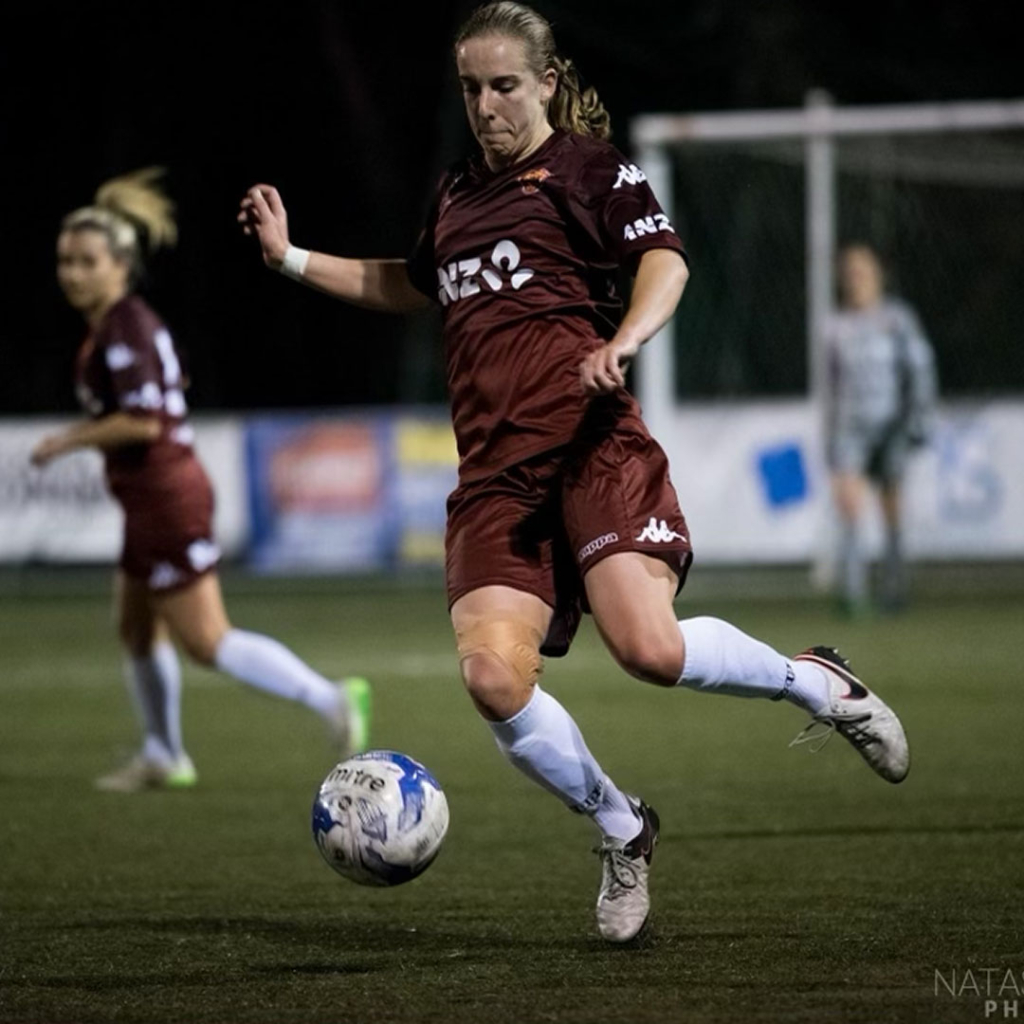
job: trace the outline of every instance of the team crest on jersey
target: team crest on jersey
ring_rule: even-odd
[[[532,194],[538,191],[541,183],[545,181],[551,176],[551,172],[546,168],[536,168],[518,176],[516,180],[521,183],[522,191],[525,194]]]

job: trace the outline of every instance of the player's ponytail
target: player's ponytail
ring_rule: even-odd
[[[548,118],[553,127],[580,134],[593,136],[600,139],[608,139],[611,134],[609,115],[592,87],[581,90],[577,72],[571,60],[555,56],[551,62],[558,75],[558,83],[548,109]]]
[[[132,280],[137,279],[142,269],[144,255],[162,247],[173,246],[177,239],[177,229],[174,217],[174,205],[158,183],[165,170],[159,167],[149,167],[108,180],[97,190],[93,205],[77,209],[65,217],[61,226],[63,231],[96,230],[105,235],[112,255],[128,264]]]
[[[606,139],[611,135],[609,116],[593,88],[581,90],[577,71],[571,61],[557,56],[551,24],[531,7],[509,0],[499,0],[484,5],[473,11],[456,36],[455,49],[468,39],[489,35],[507,36],[522,41],[527,65],[538,78],[549,70],[555,70],[558,79],[554,95],[548,106],[548,119],[552,126],[574,133]]]

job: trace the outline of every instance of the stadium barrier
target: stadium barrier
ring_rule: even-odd
[[[742,564],[813,563],[821,547],[820,531],[834,518],[826,514],[831,500],[818,416],[808,401],[692,404],[673,409],[657,437],[668,453],[675,483],[701,563]],[[905,484],[905,537],[909,556],[938,561],[1017,559],[1024,557],[1024,482],[1019,453],[1024,443],[1024,401],[944,402],[930,444],[912,455]],[[881,548],[882,526],[877,507],[871,507],[866,526],[868,546],[876,553]]]
[[[42,437],[69,424],[72,420],[53,417],[0,421],[0,563],[114,563],[120,553],[122,516],[119,506],[109,496],[104,485],[102,459],[96,451],[84,450],[56,460],[41,471],[28,464],[32,448]],[[239,558],[248,547],[249,517],[245,467],[241,456],[244,427],[242,419],[198,416],[191,421],[196,431],[196,447],[215,484],[217,493],[215,528],[220,547],[228,557]]]
[[[391,409],[379,411],[195,419],[198,450],[217,488],[217,536],[228,557],[244,557],[259,571],[300,573],[389,571],[443,565],[445,498],[456,482],[456,451],[445,409]],[[809,564],[816,556],[829,495],[817,417],[807,401],[695,403],[675,408],[657,431],[703,564]],[[1019,453],[1024,450],[1024,400],[944,403],[932,443],[913,458],[907,480],[906,533],[909,554],[927,560],[1024,559],[1024,482]],[[100,456],[87,451],[58,461],[40,472],[27,464],[32,444],[63,421],[37,419],[0,421],[0,562],[101,563],[117,559],[121,514],[104,489]],[[880,545],[881,529],[877,515],[869,521],[869,543]]]

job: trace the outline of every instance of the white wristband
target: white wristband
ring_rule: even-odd
[[[281,263],[278,269],[284,275],[296,281],[302,280],[310,257],[310,251],[289,245],[285,252]]]

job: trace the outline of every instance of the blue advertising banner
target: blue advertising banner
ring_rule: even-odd
[[[341,415],[286,415],[254,418],[248,422],[246,440],[252,526],[250,556],[253,567],[266,572],[369,572],[405,567],[442,565],[446,497],[457,481],[457,459],[451,427],[444,412],[389,412]]]

